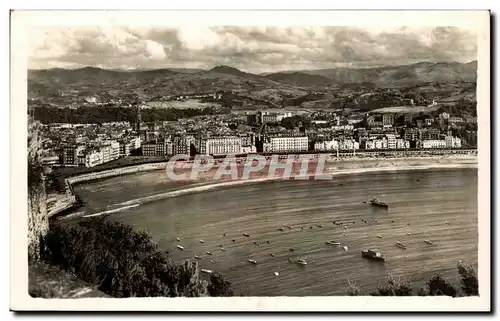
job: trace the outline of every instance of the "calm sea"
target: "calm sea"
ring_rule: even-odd
[[[162,249],[169,251],[175,261],[193,259],[198,254],[200,267],[221,272],[233,283],[237,293],[252,296],[278,296],[345,295],[349,279],[366,292],[374,290],[378,284],[385,281],[389,273],[395,276],[409,276],[415,286],[422,286],[429,277],[438,271],[457,285],[456,263],[461,260],[477,268],[478,241],[477,214],[477,169],[436,169],[432,170],[368,173],[337,176],[331,181],[280,181],[235,186],[179,196],[141,205],[109,216],[109,218],[149,230]],[[168,182],[164,173],[151,172],[108,179],[75,187],[77,192],[87,204],[84,210],[90,214],[100,211],[116,203],[177,189],[179,184]],[[361,258],[360,251],[369,248],[377,249],[388,257],[385,265]],[[391,204],[388,210],[373,207],[362,202],[375,196]],[[325,244],[326,240],[334,240],[341,243],[341,248]],[[306,259],[309,265],[303,266],[292,262],[300,258]],[[406,250],[395,247],[397,241],[407,245]],[[347,228],[335,225],[331,221],[343,221]],[[248,259],[256,260],[258,264],[249,264]],[[427,239],[431,240],[435,245],[423,243]],[[184,251],[177,249],[177,244],[184,246]]]

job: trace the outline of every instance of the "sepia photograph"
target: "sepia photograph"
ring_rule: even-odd
[[[414,309],[432,311],[490,311],[490,82],[489,11],[228,12],[12,11],[11,16],[11,147],[12,171],[11,250],[11,310],[235,310],[408,311]]]

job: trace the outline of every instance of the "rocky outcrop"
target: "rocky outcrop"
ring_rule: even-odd
[[[40,260],[40,240],[47,232],[49,227],[46,203],[46,193],[44,184],[43,169],[41,162],[42,141],[40,135],[40,123],[29,119],[28,124],[28,178],[28,258],[30,263]]]

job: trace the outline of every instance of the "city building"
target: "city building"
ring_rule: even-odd
[[[446,148],[446,141],[444,140],[423,140],[422,143],[422,148],[427,149],[435,149]]]
[[[405,140],[412,141],[416,141],[419,139],[420,133],[419,129],[415,128],[405,128],[404,130],[404,134],[403,136]]]
[[[337,140],[333,139],[334,140],[326,140],[316,141],[314,144],[314,150],[317,151],[333,151],[337,150],[339,146],[339,142]]]
[[[394,125],[394,114],[390,113],[384,113],[382,116],[382,120],[383,126],[390,126]]]
[[[273,153],[274,152],[278,153],[285,152],[303,152],[308,151],[309,147],[309,141],[307,136],[279,136],[275,137],[270,137],[266,145],[267,149],[263,152]]]
[[[424,122],[425,124],[425,126],[430,126],[434,123],[434,119],[430,118],[426,118]]]
[[[457,137],[450,136],[446,136],[445,139],[445,144],[446,148],[461,148],[461,139]]]
[[[231,155],[240,154],[242,149],[242,140],[240,137],[232,136],[224,136],[222,137],[215,137],[205,138],[201,139],[200,144],[200,154],[211,155]]]
[[[464,119],[460,117],[451,117],[448,119],[448,123],[451,124],[460,124],[464,123]]]
[[[477,124],[477,117],[467,116],[466,118],[465,116],[465,121],[470,124]]]
[[[405,114],[404,117],[404,122],[408,124],[412,123],[412,114]]]
[[[62,149],[62,164],[65,165],[78,165],[78,154],[85,149],[85,147],[80,145],[78,146],[74,145],[70,145],[65,147]]]

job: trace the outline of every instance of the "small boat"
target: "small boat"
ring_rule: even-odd
[[[385,255],[384,257],[381,253],[374,249],[369,249],[367,250],[362,250],[361,253],[363,258],[366,258],[371,260],[385,262]]]
[[[267,241],[267,244],[271,244],[271,242],[269,241]]]
[[[180,238],[176,238],[176,241],[180,241]]]
[[[177,245],[177,248],[181,250],[184,250],[184,247],[180,245]]]
[[[219,249],[222,251],[226,251],[226,249],[222,247]]]
[[[275,277],[276,276],[279,276],[279,272],[274,272]]]
[[[283,232],[284,230],[284,229],[280,227],[281,228],[276,229],[279,231]]]
[[[211,263],[215,263],[216,262],[212,259],[208,261]]]
[[[450,225],[450,222],[446,221],[445,222],[446,225]]]
[[[406,250],[407,249],[406,246],[399,242],[395,242],[397,243],[395,245],[398,247]]]
[[[226,234],[226,233],[224,233],[223,235],[225,238]]]
[[[253,264],[257,264],[257,261],[252,259],[248,259],[248,263],[249,262]]]
[[[318,228],[322,228],[322,225],[317,225]]]
[[[343,232],[343,236],[346,236],[348,234],[344,233]]]
[[[207,256],[208,255],[212,255],[213,254],[209,251],[206,251]]]
[[[245,233],[243,233],[243,236],[247,237],[251,236],[249,234]]]
[[[201,260],[201,257],[197,255],[195,255],[194,258],[199,260],[200,258]]]
[[[348,247],[346,246],[343,247],[344,251],[348,251]]]
[[[410,231],[409,233],[408,231],[407,235],[411,235]]]
[[[235,239],[232,239],[232,242],[235,242]]]
[[[307,263],[305,259],[299,259],[297,262],[298,264],[303,265],[307,265]]]
[[[212,274],[214,272],[211,270],[205,269],[201,269],[201,272],[208,274]]]
[[[294,252],[294,249],[292,248],[289,249],[290,252]]]
[[[380,200],[375,197],[370,200],[369,201],[370,204],[374,206],[386,208],[390,207],[388,205],[388,204]]]
[[[344,229],[348,229],[348,227],[346,226],[344,226]]]
[[[269,254],[272,256],[270,257],[275,257],[275,254],[273,253]]]
[[[329,245],[333,245],[340,246],[340,242],[337,242],[333,240],[328,241],[324,242]]]
[[[395,223],[395,220],[391,220],[392,223]]]
[[[433,242],[427,239],[424,241],[424,242],[428,244],[433,245]]]
[[[200,243],[205,243],[205,241],[203,240],[199,240]]]
[[[376,236],[380,239],[382,238],[382,235],[381,236],[380,234]]]

